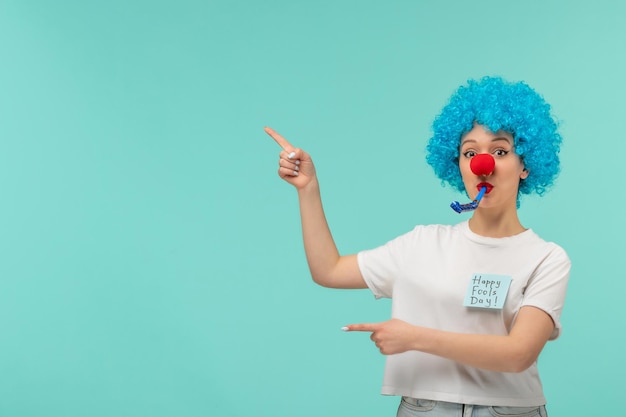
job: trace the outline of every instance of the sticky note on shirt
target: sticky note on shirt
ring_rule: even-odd
[[[469,307],[496,309],[502,309],[512,280],[511,276],[475,273],[471,278],[467,290],[463,305]]]

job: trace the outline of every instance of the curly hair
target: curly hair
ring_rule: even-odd
[[[499,77],[484,77],[479,80],[469,80],[465,86],[460,86],[433,122],[433,134],[427,145],[427,161],[441,180],[461,192],[465,191],[459,167],[459,150],[461,137],[473,128],[475,124],[480,124],[492,132],[504,131],[510,133],[514,139],[514,150],[521,158],[529,173],[528,177],[520,182],[519,194],[529,194],[534,192],[541,196],[552,185],[560,170],[559,153],[562,138],[557,131],[558,125],[551,113],[551,107],[541,96],[524,82],[510,83]]]

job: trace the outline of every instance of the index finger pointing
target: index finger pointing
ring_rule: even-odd
[[[370,324],[365,323],[367,324],[354,324],[343,327],[342,330],[347,331],[373,332],[378,329],[378,324],[374,323],[368,323]]]
[[[281,146],[284,150],[288,152],[292,152],[295,148],[283,137],[271,128],[269,127],[265,127],[264,129],[266,133],[272,137],[276,142],[279,146]]]

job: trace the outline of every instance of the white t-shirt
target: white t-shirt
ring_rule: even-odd
[[[530,229],[514,236],[503,238],[489,238],[472,233],[466,220],[454,226],[442,225],[420,226],[376,249],[360,252],[358,256],[359,267],[367,284],[376,297],[392,298],[392,317],[420,326],[455,332],[480,334],[507,335],[511,329],[516,316],[522,306],[533,306],[541,309],[551,316],[556,326],[550,339],[556,339],[561,333],[560,316],[563,306],[571,263],[564,250],[556,244],[544,241]],[[483,370],[433,355],[416,351],[387,356],[382,394],[469,404],[500,406],[533,406],[544,405],[545,401],[536,363],[521,373],[507,373]],[[464,300],[472,278],[476,273],[511,277],[511,283],[502,309],[464,307]]]

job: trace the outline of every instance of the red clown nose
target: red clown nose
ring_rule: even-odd
[[[495,160],[490,154],[484,153],[475,155],[470,161],[470,168],[473,173],[478,176],[483,176],[490,175],[493,171],[495,167]]]

